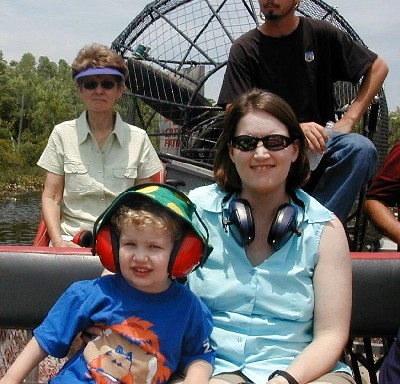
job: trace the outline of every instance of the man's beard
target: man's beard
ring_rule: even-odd
[[[281,15],[277,14],[272,11],[268,12],[264,14],[265,20],[267,20],[272,21],[277,20],[286,16],[289,14],[291,14],[298,6],[299,2],[295,1],[294,2],[294,3],[290,10],[289,10],[285,13]]]
[[[276,14],[272,12],[267,12],[269,13],[264,14],[264,16],[266,20],[270,20],[270,21],[279,19],[281,16]]]

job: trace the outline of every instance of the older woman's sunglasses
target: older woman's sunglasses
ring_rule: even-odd
[[[110,80],[102,80],[99,82],[95,80],[89,80],[85,81],[82,81],[82,86],[87,90],[93,90],[97,88],[99,83],[100,83],[101,87],[106,90],[110,90],[114,88],[117,84],[117,82]]]
[[[262,142],[263,146],[267,149],[271,151],[278,151],[286,148],[296,140],[282,135],[276,134],[260,137],[256,137],[248,135],[242,135],[231,138],[231,143],[233,147],[242,151],[250,151],[255,149],[260,141]]]

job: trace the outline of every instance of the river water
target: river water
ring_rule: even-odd
[[[0,197],[0,244],[4,245],[28,245],[32,244],[41,215],[41,192],[28,192],[23,194],[19,194],[14,196]]]
[[[30,192],[6,197],[0,196],[0,245],[31,245],[35,237],[37,228],[41,215],[41,191],[36,192]],[[375,243],[380,237],[373,228],[369,224],[366,239],[366,244]],[[391,246],[391,244],[385,246]]]

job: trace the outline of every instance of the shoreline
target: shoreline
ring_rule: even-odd
[[[0,197],[4,197],[17,195],[22,194],[29,192],[40,192],[42,189],[42,183],[41,185],[31,184],[27,185],[15,184],[9,184],[0,182]]]

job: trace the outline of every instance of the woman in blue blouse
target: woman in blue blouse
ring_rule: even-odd
[[[256,89],[248,92],[235,101],[226,113],[224,131],[218,146],[214,166],[216,184],[195,189],[189,195],[198,207],[198,211],[210,231],[210,242],[215,247],[205,266],[188,277],[190,289],[201,298],[212,312],[214,323],[212,340],[217,356],[212,384],[253,382],[259,384],[354,383],[350,368],[339,361],[348,338],[351,310],[351,266],[347,239],[341,223],[334,215],[301,189],[309,174],[306,140],[291,108],[278,96]]]

